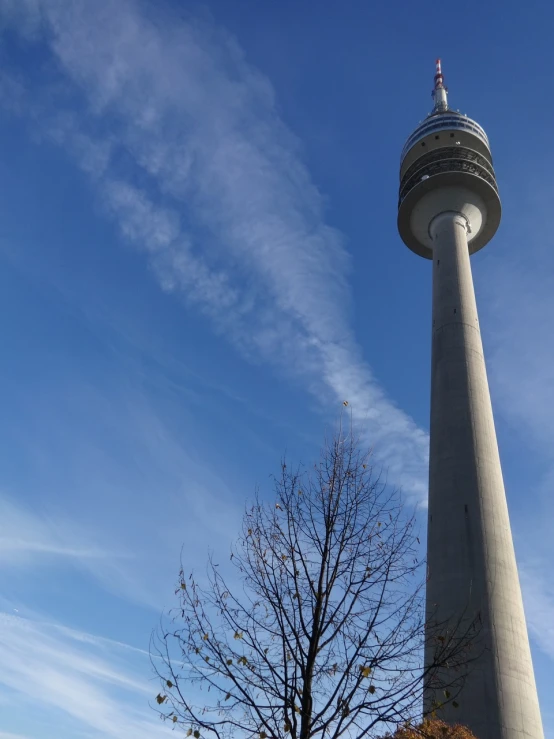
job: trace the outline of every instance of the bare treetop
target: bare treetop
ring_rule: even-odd
[[[259,495],[245,513],[242,531],[231,557],[243,586],[231,589],[212,560],[208,564],[208,586],[203,586],[181,569],[178,589],[179,605],[172,614],[172,624],[161,628],[154,641],[156,655],[162,659],[152,661],[164,687],[157,699],[162,715],[196,737],[212,734],[221,739],[236,736],[265,738],[362,737],[388,725],[415,720],[421,712],[424,623],[422,574],[413,518],[405,515],[399,494],[387,488],[372,472],[369,455],[362,453],[352,434],[338,434],[326,445],[318,463],[311,470],[290,469],[283,460],[272,503],[262,502]],[[462,665],[468,639],[436,632],[436,664],[431,666],[436,681],[444,664]],[[458,685],[444,686],[445,701],[454,700]]]

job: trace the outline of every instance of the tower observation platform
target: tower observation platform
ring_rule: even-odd
[[[477,624],[477,632],[462,681],[448,667],[443,670],[441,685],[457,685],[456,691],[440,691],[428,680],[424,686],[424,713],[436,712],[445,722],[466,724],[479,739],[544,739],[498,449],[469,256],[486,245],[496,233],[501,217],[501,206],[488,136],[477,122],[448,108],[447,91],[438,59],[433,92],[434,109],[407,139],[401,154],[398,212],[398,227],[401,238],[412,251],[433,261],[431,396],[426,614],[430,635],[439,623],[451,634]],[[428,638],[425,650],[425,665],[432,665],[436,646]]]

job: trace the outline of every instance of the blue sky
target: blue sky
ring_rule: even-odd
[[[428,263],[406,250],[396,232],[397,165],[404,140],[430,108],[434,59],[441,55],[452,106],[479,120],[490,137],[505,213],[496,239],[472,261],[509,502],[547,738],[553,739],[554,597],[553,488],[554,392],[552,201],[552,10],[548,3],[466,3],[464,8],[435,2],[397,3],[212,0],[204,4],[138,0],[0,0],[0,323],[1,327],[0,500],[0,739],[155,738],[168,734],[147,704],[158,691],[148,663],[148,639],[162,609],[170,605],[182,546],[185,565],[202,568],[209,547],[225,560],[245,503],[257,485],[268,494],[281,454],[309,461],[345,400],[388,477],[414,503],[425,499],[429,392],[431,275]]]

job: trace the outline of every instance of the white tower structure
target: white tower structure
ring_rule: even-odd
[[[466,724],[479,739],[543,739],[543,732],[493,418],[469,256],[487,244],[500,224],[501,208],[488,138],[481,126],[466,116],[449,109],[441,66],[437,59],[432,111],[408,138],[401,156],[398,227],[401,238],[413,252],[433,261],[432,352],[428,548],[427,617],[429,621],[461,626],[477,620],[480,625],[473,655],[475,659],[456,698],[425,684],[425,711],[438,704],[437,716],[449,723]],[[426,663],[431,663],[432,643],[426,646]]]

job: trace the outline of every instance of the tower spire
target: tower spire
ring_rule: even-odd
[[[447,112],[448,107],[447,95],[448,91],[444,84],[444,81],[441,68],[441,59],[436,59],[436,73],[434,79],[434,88],[432,92],[432,96],[434,100],[434,106],[433,113]]]

